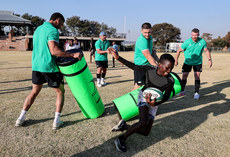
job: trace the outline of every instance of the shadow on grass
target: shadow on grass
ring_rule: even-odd
[[[158,114],[168,113],[169,112],[176,111],[192,107],[197,106],[208,103],[213,102],[219,101],[224,99],[221,93],[222,90],[226,88],[230,87],[230,80],[224,80],[226,81],[217,82],[213,83],[214,85],[207,88],[201,88],[200,91],[200,99],[197,101],[193,100],[194,88],[194,86],[186,86],[185,90],[186,94],[185,96],[179,97],[175,97],[171,99],[169,99],[168,103],[164,104],[159,106]],[[206,84],[205,82],[201,84]]]
[[[28,87],[17,88],[7,89],[0,90],[0,94],[6,94],[18,92],[30,90],[32,90],[32,86],[28,86]],[[47,88],[48,86],[46,83],[45,86],[44,84],[42,88]],[[66,81],[64,84],[65,85],[67,85]],[[12,83],[14,83],[14,81],[9,82]],[[15,82],[17,82],[16,80]]]
[[[32,81],[32,79],[23,79],[25,80],[20,80],[10,81],[6,81],[0,82],[0,84],[3,83],[12,83],[21,82],[28,81]]]
[[[6,70],[9,69],[7,70],[14,69],[12,70],[19,69],[31,69],[33,67],[30,66],[28,67],[16,67],[4,68],[0,68],[0,70]]]
[[[54,120],[54,117],[50,118],[40,119],[39,120],[29,119],[24,122],[22,126],[23,127],[27,127],[31,125],[36,125],[34,124],[42,123],[47,121]],[[73,125],[77,123],[88,119],[89,118],[84,118],[79,120],[73,121],[64,121],[63,125],[60,127],[63,128],[67,126]],[[78,114],[82,112],[81,111],[77,111],[75,112],[70,113],[63,115],[60,116],[63,117],[69,116],[74,114]]]
[[[226,99],[226,94],[221,93],[222,90],[230,86],[230,79],[225,81],[217,82],[212,86],[207,88],[201,89],[202,97],[199,101],[196,101],[195,105],[201,105],[211,103],[210,105],[201,108],[196,110],[183,111],[160,119],[158,119],[154,122],[151,133],[148,137],[141,136],[137,134],[132,135],[134,136],[129,137],[126,143],[128,151],[124,153],[117,152],[113,142],[114,138],[110,139],[102,144],[95,147],[73,155],[73,156],[98,156],[96,155],[103,156],[131,156],[136,154],[157,143],[167,138],[177,139],[182,137],[190,132],[199,126],[208,119],[208,115],[212,114],[214,116],[218,116],[226,113],[230,111],[230,99]],[[158,110],[167,109],[167,112],[175,110],[169,110],[166,108],[172,108],[174,103],[178,103],[174,99],[170,104]],[[184,110],[186,103],[184,102],[192,102],[190,101],[185,101],[185,100],[177,104],[184,107],[179,108]],[[216,101],[225,101],[220,103]],[[164,111],[161,112],[164,113]]]

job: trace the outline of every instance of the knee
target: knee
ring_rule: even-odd
[[[144,128],[147,127],[148,123],[148,121],[139,121],[139,126],[140,128]]]
[[[33,97],[36,97],[39,93],[39,91],[37,90],[32,90],[30,94],[32,98]]]
[[[149,135],[151,130],[145,130],[142,135],[144,136],[148,136]]]

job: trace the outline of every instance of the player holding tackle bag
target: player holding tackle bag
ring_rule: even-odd
[[[139,122],[136,123],[129,127],[128,130],[114,141],[117,149],[119,151],[125,152],[126,150],[125,142],[128,137],[135,133],[138,133],[146,136],[150,133],[158,107],[156,107],[169,99],[173,90],[174,84],[174,80],[171,74],[170,74],[174,66],[175,61],[173,57],[169,54],[163,54],[160,58],[159,62],[158,67],[151,66],[149,65],[139,66],[132,63],[119,56],[111,49],[110,51],[114,58],[118,60],[128,67],[134,70],[141,70],[146,72],[146,82],[144,86],[139,92],[137,105],[138,107],[140,117],[139,118]],[[149,87],[153,87],[158,89],[165,93],[162,100],[156,103],[156,99],[151,100],[151,94],[146,94],[145,98],[143,98],[143,94],[142,92]],[[116,125],[113,129],[113,131],[118,131],[118,130],[122,131],[124,130],[126,125],[124,120],[121,120],[118,125]],[[121,119],[121,115],[119,115],[120,117]]]

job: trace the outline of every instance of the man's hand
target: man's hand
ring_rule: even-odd
[[[111,48],[106,49],[109,51],[109,55],[110,54],[116,59],[120,58],[119,57],[116,52],[116,50],[110,47]]]
[[[80,61],[82,57],[81,53],[73,53],[73,58],[78,58]]]
[[[151,93],[147,93],[145,96],[146,102],[151,106],[155,106],[156,98],[154,98],[151,102],[151,95],[152,97]]]
[[[176,59],[174,65],[177,66],[178,65],[178,61]]]
[[[208,62],[209,64],[210,69],[212,66],[212,60],[210,58]]]

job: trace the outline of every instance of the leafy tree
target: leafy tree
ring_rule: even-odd
[[[91,35],[89,36],[98,36],[101,30],[100,29],[101,26],[98,22],[94,21],[90,21],[90,29],[88,30]]]
[[[66,25],[62,25],[64,26],[60,29],[59,28],[59,32],[60,36],[69,36],[70,34],[68,27]]]
[[[155,40],[155,44],[159,45],[163,45],[163,46],[167,44],[165,43],[172,42],[176,42],[180,40],[181,39],[180,35],[181,35],[180,29],[176,27],[175,27],[171,24],[165,23],[161,23],[159,24],[155,24],[152,28],[152,33],[151,33],[154,40]]]
[[[116,30],[117,32],[116,28],[113,27],[109,27],[107,31],[107,33],[108,37],[112,37],[112,35],[116,34]]]
[[[212,34],[208,33],[202,33],[204,34],[200,37],[203,38],[206,42],[208,47],[211,47],[212,45]]]
[[[230,47],[230,32],[228,32],[226,36],[225,37],[225,38],[227,42],[227,46]]]
[[[213,39],[212,41],[213,47],[222,47],[222,48],[226,46],[227,44],[227,40],[225,38],[221,38],[220,35],[217,39]]]
[[[66,23],[67,27],[71,30],[73,36],[79,35],[78,34],[78,30],[80,22],[80,17],[78,16],[73,16],[69,18],[67,18]]]
[[[46,20],[38,16],[32,16],[31,21],[35,26],[36,24],[36,28],[37,27],[43,24]]]
[[[28,20],[31,20],[33,16],[28,14],[29,13],[26,13],[21,16],[21,17]]]
[[[76,16],[74,16],[70,18],[67,18],[66,23],[67,27],[69,28],[72,33],[73,36],[77,36],[75,35],[88,37],[91,36],[98,36],[101,31],[105,31],[107,34],[109,38],[111,35],[116,33],[116,29],[112,27],[108,27],[108,25],[104,23],[101,24],[95,21],[84,20],[80,20],[80,17]]]
[[[38,16],[34,16],[30,15],[27,13],[26,13],[21,16],[21,17],[25,19],[30,20],[31,22],[34,26],[32,31],[34,32],[37,27],[43,24],[46,20]],[[20,34],[25,35],[27,33],[27,29],[26,26],[23,26],[18,28],[20,32]],[[32,32],[29,32],[30,35]]]
[[[91,35],[90,32],[90,21],[86,20],[82,20],[79,22],[78,35],[82,36],[86,36],[86,37]]]

